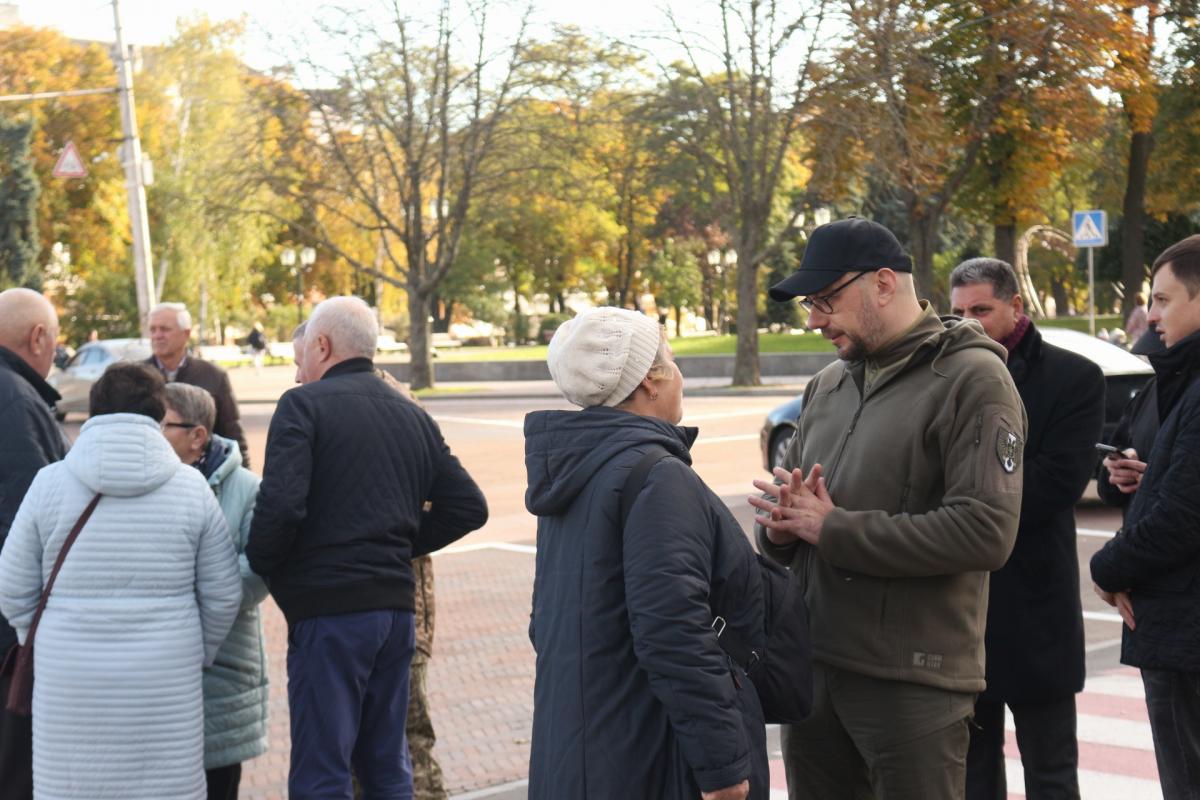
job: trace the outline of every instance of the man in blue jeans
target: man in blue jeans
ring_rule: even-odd
[[[414,582],[411,559],[445,546],[485,523],[488,509],[481,491],[447,447],[435,423],[420,407],[401,396],[374,373],[373,358],[378,331],[373,311],[358,297],[334,297],[321,303],[310,318],[303,340],[303,383],[281,397],[269,429],[263,479],[246,550],[251,568],[264,578],[288,622],[288,687],[292,740],[289,792],[291,800],[351,799],[350,767],[357,773],[365,800],[408,800],[412,795],[411,768],[404,734],[410,662],[414,651]]]
[[[1167,349],[1152,356],[1159,427],[1148,456],[1128,450],[1105,459],[1106,480],[1132,498],[1121,530],[1091,559],[1091,573],[1098,595],[1118,609],[1124,621],[1121,662],[1141,669],[1164,800],[1200,800],[1200,503],[1196,490],[1200,483],[1200,235],[1192,235],[1166,249],[1152,267],[1152,302],[1149,318]]]

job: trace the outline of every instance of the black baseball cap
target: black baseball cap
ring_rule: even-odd
[[[832,284],[843,274],[850,272],[872,271],[886,267],[899,272],[912,272],[912,262],[893,233],[882,225],[867,219],[852,216],[816,228],[809,238],[802,261],[798,270],[771,288],[768,295],[775,301],[786,301],[798,296],[810,295]]]

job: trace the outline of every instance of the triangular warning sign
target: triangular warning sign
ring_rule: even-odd
[[[1084,215],[1081,221],[1075,232],[1075,239],[1083,241],[1096,241],[1104,238],[1098,229],[1091,215]]]
[[[72,141],[68,141],[64,147],[58,159],[52,172],[53,177],[66,178],[81,178],[87,176],[87,170],[83,163],[78,151]]]

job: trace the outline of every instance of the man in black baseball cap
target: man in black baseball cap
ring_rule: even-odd
[[[818,330],[836,346],[839,359],[850,362],[861,361],[870,353],[880,348],[915,321],[921,314],[911,275],[912,263],[891,231],[878,223],[858,217],[851,217],[818,227],[811,236],[798,270],[769,290],[772,300],[785,301],[802,295],[801,303],[809,312],[808,327]],[[857,281],[859,285],[857,292],[845,291]],[[870,281],[859,281],[870,276]]]
[[[1006,351],[973,323],[941,318],[916,295],[909,258],[886,227],[852,217],[819,227],[812,235],[799,270],[770,291],[775,300],[803,296],[811,327],[833,342],[840,358],[811,379],[783,467],[774,471],[779,487],[757,480],[758,540],[761,553],[791,567],[809,603],[815,703],[809,719],[789,727],[782,744],[790,794],[810,798],[881,797],[928,800],[958,800],[964,796],[969,717],[984,683],[983,643],[989,573],[1005,564],[1015,540],[1020,508],[1025,413],[1004,361]]]
[[[882,225],[867,219],[853,216],[818,227],[813,233],[808,243],[799,270],[770,289],[770,297],[777,301],[786,301],[798,296],[812,295],[832,284],[845,273],[869,271],[885,268],[898,272],[912,273],[912,262],[893,233]]]

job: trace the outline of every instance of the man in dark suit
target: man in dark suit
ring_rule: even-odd
[[[34,476],[42,467],[62,459],[66,452],[66,441],[53,416],[52,407],[61,398],[45,379],[52,367],[59,327],[55,309],[43,295],[29,289],[15,288],[0,292],[0,548],[4,543],[16,513]],[[9,685],[7,680],[0,682],[0,800],[27,800],[32,797],[32,735],[30,718],[10,714],[3,708]],[[0,659],[16,643],[17,637],[12,627],[0,616]]]
[[[214,432],[222,437],[236,441],[241,451],[244,466],[250,466],[247,442],[240,423],[238,408],[227,373],[220,367],[188,353],[192,322],[190,314],[182,303],[161,303],[151,311],[149,318],[149,331],[153,353],[146,363],[157,368],[168,382],[176,381],[200,387],[212,394],[216,402],[217,414]]]
[[[1010,372],[1026,408],[1028,420],[1021,516],[1015,548],[1007,564],[991,576],[985,647],[987,688],[977,701],[967,765],[967,799],[980,800],[1006,797],[1004,742],[1005,704],[1013,712],[1028,798],[1079,798],[1075,694],[1083,688],[1085,672],[1084,645],[1074,509],[1097,463],[1094,446],[1102,432],[1106,387],[1102,372],[1092,361],[1046,343],[1025,313],[1015,274],[1009,263],[979,257],[956,266],[950,277],[952,313],[979,322],[989,337],[1006,347]]]

